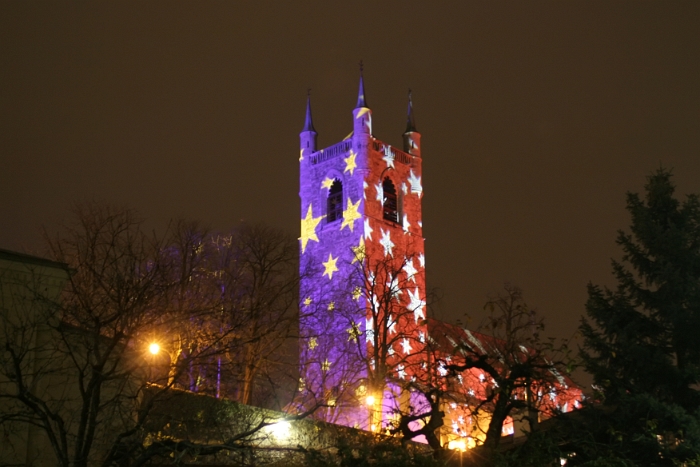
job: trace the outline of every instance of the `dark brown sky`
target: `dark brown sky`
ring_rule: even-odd
[[[614,243],[615,232],[629,223],[624,207],[624,192],[641,190],[645,176],[661,165],[673,168],[680,193],[700,192],[700,2],[581,1],[523,2],[399,2],[190,2],[0,3],[0,248],[38,252],[40,224],[52,228],[61,221],[72,201],[91,197],[137,208],[157,226],[174,217],[197,218],[217,229],[232,227],[242,219],[265,222],[298,233],[298,133],[302,128],[306,89],[311,86],[314,116],[321,146],[330,145],[350,133],[360,58],[364,59],[366,88],[377,138],[399,146],[404,126],[407,88],[412,87],[418,128],[423,136],[424,225],[428,282],[445,293],[437,317],[455,319],[467,311],[478,314],[487,294],[508,280],[524,288],[527,299],[547,316],[552,334],[571,335],[584,308],[586,282],[610,282],[609,259],[620,255]]]

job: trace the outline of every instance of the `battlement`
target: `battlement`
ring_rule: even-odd
[[[314,165],[342,156],[347,156],[352,148],[352,139],[347,139],[326,148],[320,150],[310,155],[311,164]],[[414,156],[411,155],[392,146],[375,139],[372,140],[372,148],[392,160],[408,166],[412,164]]]

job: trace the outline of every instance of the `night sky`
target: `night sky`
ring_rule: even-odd
[[[264,222],[298,235],[300,212],[298,194],[298,134],[302,128],[307,88],[311,88],[313,114],[321,148],[339,141],[351,131],[361,58],[376,138],[401,148],[408,88],[412,88],[417,127],[423,138],[423,218],[428,286],[440,288],[444,298],[433,310],[437,317],[453,321],[468,312],[479,318],[486,296],[509,281],[523,288],[528,302],[547,316],[549,333],[565,338],[574,332],[584,308],[587,281],[611,284],[610,259],[621,255],[615,244],[616,230],[629,226],[624,192],[642,190],[646,176],[661,166],[673,169],[680,194],[700,192],[700,2],[576,1],[528,2],[400,2],[200,2],[0,3],[0,248],[43,254],[39,228],[56,229],[75,200],[95,199],[136,208],[157,229],[174,217],[196,218],[215,229],[228,229],[243,221]]]

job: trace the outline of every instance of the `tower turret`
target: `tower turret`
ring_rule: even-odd
[[[317,133],[314,127],[312,117],[310,101],[310,89],[307,93],[307,102],[304,126],[300,134],[300,160],[302,160],[308,155],[316,151],[317,143]]]
[[[362,69],[362,64],[360,70],[360,77],[358,97],[355,109],[353,111],[354,123],[353,128],[355,137],[362,135],[371,136],[372,132],[372,121],[371,123],[372,112],[367,105],[364,87]]]
[[[406,129],[403,135],[403,150],[414,156],[420,157],[421,153],[420,148],[420,144],[421,134],[416,130],[415,121],[412,104],[412,94],[409,88],[408,99],[407,120]]]

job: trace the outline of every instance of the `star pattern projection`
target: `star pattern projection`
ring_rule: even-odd
[[[392,256],[394,244],[391,240],[390,234],[390,230],[380,229],[382,233],[382,237],[379,242],[384,249],[384,256]]]
[[[371,219],[367,218],[364,221],[364,239],[367,240],[372,241],[372,234],[373,230],[370,225],[370,220]]]
[[[385,145],[374,162],[380,171],[386,168],[401,197],[398,223],[386,222],[382,216],[385,194],[380,174],[370,167],[371,178],[366,178],[366,171],[358,169],[358,160],[363,164],[361,156],[352,150],[335,159],[333,170],[313,176],[313,186],[320,199],[313,198],[314,204],[323,204],[336,179],[342,180],[346,207],[342,212],[342,223],[323,225],[323,215],[316,217],[310,203],[302,220],[301,249],[303,254],[308,248],[317,263],[323,264],[321,278],[346,287],[349,296],[361,311],[353,319],[340,323],[337,311],[345,301],[325,302],[322,308],[328,308],[330,319],[338,321],[334,328],[335,336],[342,341],[362,342],[369,346],[382,345],[382,339],[387,339],[375,325],[386,325],[392,343],[385,348],[390,357],[391,372],[402,379],[414,379],[419,363],[412,360],[427,342],[425,327],[425,303],[422,298],[424,257],[421,238],[413,239],[419,233],[416,226],[420,226],[420,200],[423,194],[419,166],[405,166],[404,161],[392,147]],[[321,353],[317,362],[330,379],[333,369],[344,367],[343,359],[329,350]],[[375,281],[370,265],[375,261],[388,261],[402,268],[398,276],[378,275]],[[328,342],[322,333],[307,339],[309,351],[334,348],[334,341]],[[383,311],[376,293],[371,293],[371,286],[386,292],[394,311]],[[354,281],[348,281],[350,270],[355,270],[366,267],[368,280],[359,285]],[[320,237],[322,245],[306,248],[313,242],[319,242]],[[359,219],[359,232],[354,233],[355,223]],[[319,298],[314,297],[314,303],[319,302]]]
[[[413,311],[415,322],[419,324],[419,320],[425,320],[424,310],[423,312],[424,303],[420,296],[419,289],[415,287],[415,291],[408,291],[410,302],[408,306],[408,309]]]
[[[318,345],[317,338],[315,337],[310,337],[308,342],[308,346],[310,350],[314,350]]]
[[[416,281],[416,275],[418,271],[417,270],[414,266],[413,263],[413,258],[406,260],[404,265],[403,268],[404,272],[406,273],[407,281],[412,281],[415,285]]]
[[[343,173],[350,172],[350,176],[354,175],[354,171],[356,167],[357,169],[356,158],[357,154],[354,151],[350,150],[350,154],[347,158],[343,158],[346,165]]]
[[[301,234],[300,238],[302,249],[302,254],[305,253],[306,248],[309,241],[313,241],[317,242],[319,241],[318,237],[316,233],[316,229],[321,220],[325,216],[321,216],[314,218],[312,212],[312,205],[310,204],[308,208],[307,214],[305,218],[301,220]]]
[[[353,253],[353,257],[351,261],[351,265],[359,261],[361,263],[363,262],[366,256],[366,248],[364,240],[364,237],[360,237],[360,241],[359,245],[351,247],[352,253]]]
[[[338,267],[336,265],[338,258],[333,258],[332,254],[329,254],[328,260],[322,263],[325,269],[324,268],[323,276],[328,275],[329,280],[332,280],[333,273],[339,271]]]
[[[350,197],[347,200],[347,209],[343,211],[343,221],[341,225],[340,230],[347,226],[352,231],[354,231],[354,221],[361,218],[361,214],[358,212],[360,204],[362,200],[358,199],[356,203],[352,203]]]
[[[376,201],[377,201],[382,204],[384,203],[384,196],[383,187],[382,183],[377,183],[379,184],[374,185],[377,194],[376,195]]]
[[[420,198],[422,195],[422,191],[421,178],[420,176],[416,176],[413,172],[413,170],[410,171],[410,176],[408,180],[411,186],[411,192],[418,195]]]
[[[390,147],[385,146],[384,149],[384,155],[382,159],[385,161],[387,169],[388,168],[395,168],[394,165],[394,155],[391,151]]]

